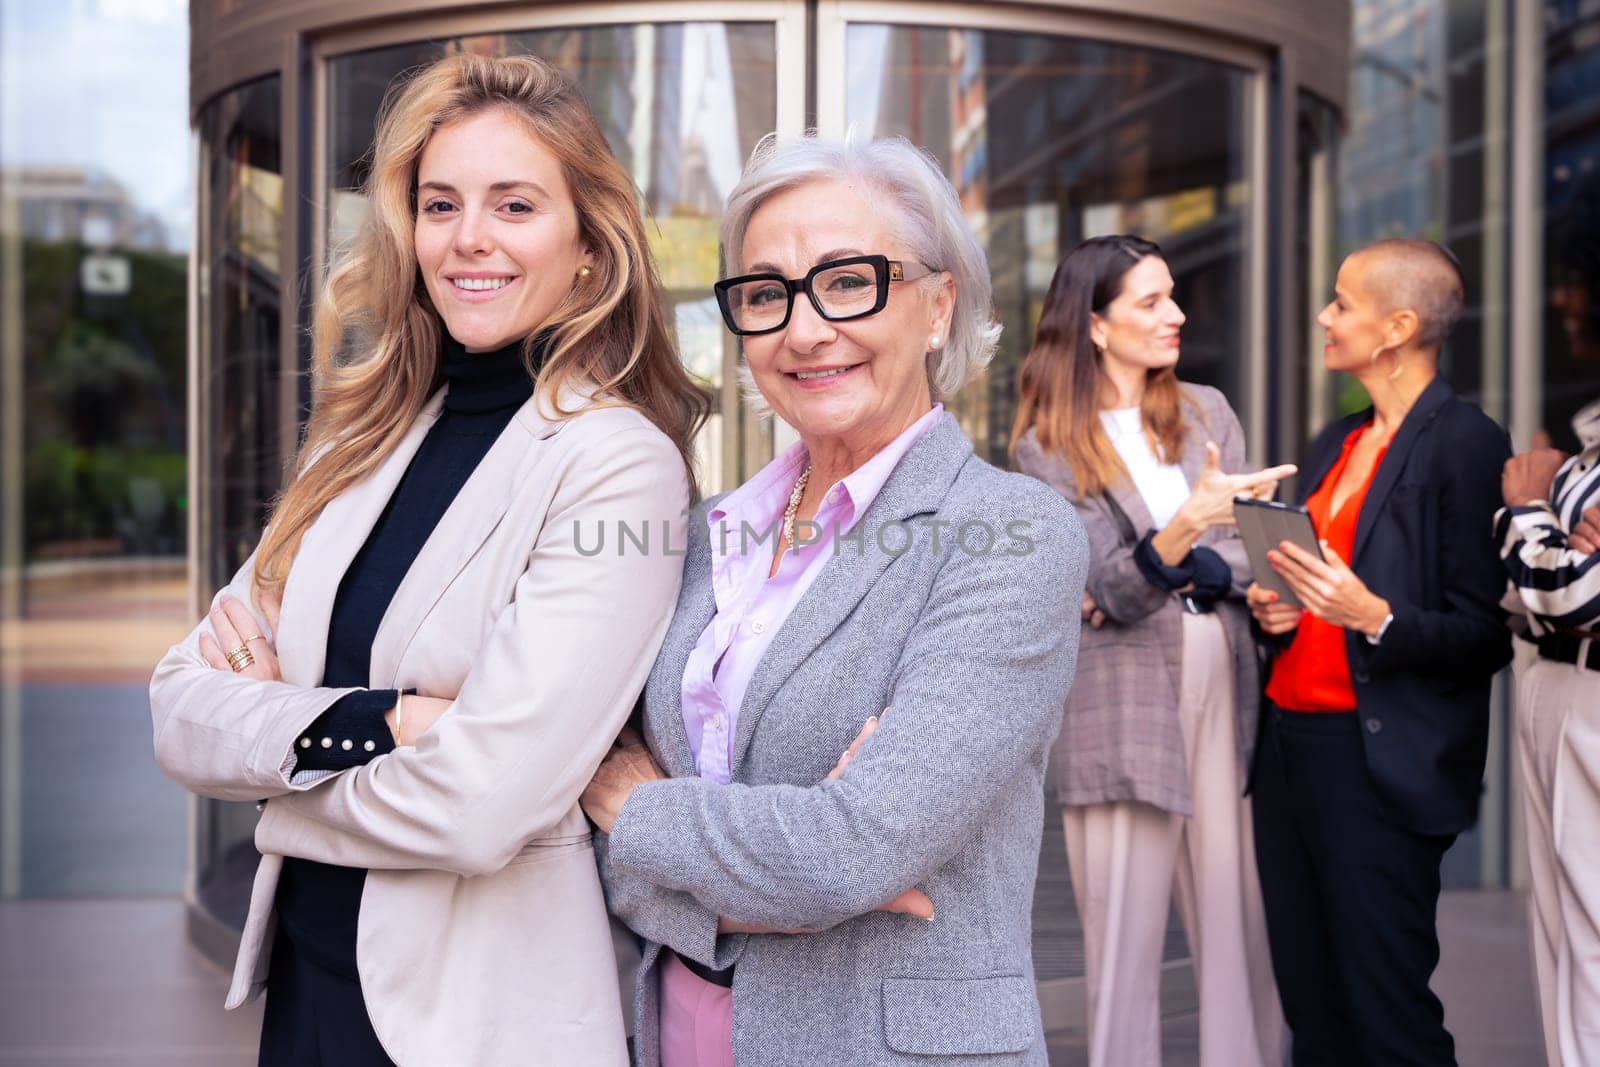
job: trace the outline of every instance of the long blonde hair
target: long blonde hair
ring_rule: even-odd
[[[401,440],[442,380],[438,361],[443,327],[421,281],[414,246],[417,172],[421,155],[433,132],[449,122],[492,108],[506,108],[525,122],[530,133],[559,160],[576,208],[580,239],[592,254],[592,272],[563,302],[539,331],[550,339],[536,382],[542,400],[562,418],[555,399],[569,382],[593,381],[603,401],[636,407],[677,445],[693,486],[692,439],[711,408],[709,397],[688,375],[675,353],[661,305],[660,284],[649,252],[635,187],[609,146],[574,84],[536,56],[495,57],[463,52],[437,61],[390,91],[378,123],[366,193],[371,211],[347,252],[331,270],[317,304],[313,329],[312,410],[294,465],[301,473],[280,496],[257,553],[254,582],[261,591],[280,592],[303,535],[331,499],[371,475]]]

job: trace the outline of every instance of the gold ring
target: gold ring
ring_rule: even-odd
[[[262,640],[264,639],[263,635],[258,634],[248,637],[242,639],[244,645],[248,646],[249,642],[257,640]]]
[[[242,644],[226,652],[225,656],[232,670],[237,674],[255,663],[254,658],[247,645]]]

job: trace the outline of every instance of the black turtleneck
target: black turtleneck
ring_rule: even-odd
[[[439,416],[429,430],[368,537],[341,580],[331,612],[322,685],[333,688],[370,685],[371,647],[385,612],[406,573],[453,500],[519,408],[532,394],[533,383],[524,364],[520,340],[494,352],[470,354],[447,336],[440,365],[447,390]],[[355,974],[355,928],[365,870],[290,859],[285,863],[276,902],[283,929],[299,950],[352,979]],[[296,770],[341,770],[360,765],[395,748],[383,716],[396,703],[396,690],[366,690],[343,697],[311,725],[296,743]],[[536,367],[544,352],[534,349]]]

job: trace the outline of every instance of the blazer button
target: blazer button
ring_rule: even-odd
[[[1380,719],[1376,718],[1369,718],[1364,722],[1369,733],[1374,734],[1378,734],[1382,729],[1382,723]]]
[[[1370,675],[1364,671],[1357,670],[1352,672],[1352,676],[1355,681],[1363,684],[1370,681]]]

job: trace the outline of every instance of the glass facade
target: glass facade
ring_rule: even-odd
[[[196,502],[199,602],[194,605],[196,615],[209,605],[210,593],[226,584],[254,547],[266,520],[268,503],[281,486],[293,437],[284,432],[283,389],[294,377],[285,373],[281,332],[284,266],[280,247],[283,213],[280,79],[271,76],[233,90],[211,101],[199,114],[200,220],[197,249],[198,364],[195,385],[198,438],[208,443],[200,452]],[[256,814],[252,805],[206,801],[198,803],[195,891],[207,913],[234,927],[242,925],[257,857],[252,840]]]
[[[1546,0],[1544,6],[1544,173],[1543,177],[1544,243],[1543,389],[1540,407],[1540,426],[1557,447],[1571,451],[1579,446],[1569,423],[1578,409],[1600,395],[1600,4],[1590,0]]]
[[[1506,294],[1508,261],[1506,196],[1510,171],[1506,117],[1510,92],[1507,5],[1476,0],[1440,4],[1429,0],[1356,0],[1349,126],[1341,157],[1339,245],[1341,253],[1385,236],[1420,236],[1445,243],[1459,259],[1466,284],[1467,303],[1462,320],[1442,354],[1441,369],[1457,391],[1499,419],[1506,419],[1508,380]],[[1336,394],[1340,412],[1363,407],[1366,398],[1350,379],[1341,379]]]
[[[1174,272],[1177,299],[1188,317],[1179,372],[1183,378],[1220,387],[1243,415],[1246,398],[1245,206],[1251,195],[1248,158],[1250,72],[1220,63],[1148,48],[1034,33],[851,24],[847,40],[847,123],[875,136],[902,135],[928,150],[943,164],[985,246],[1004,332],[994,364],[949,404],[983,456],[1003,467],[1015,412],[1015,375],[1031,341],[1058,258],[1088,237],[1119,232],[1139,233],[1163,245]]]
[[[183,91],[188,26],[182,4],[42,5],[0,1],[0,897],[85,897],[175,893],[182,889],[187,851],[184,792],[162,777],[151,755],[146,687],[154,659],[188,629],[187,366],[191,163]]]

